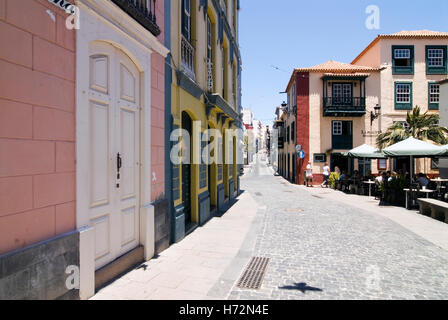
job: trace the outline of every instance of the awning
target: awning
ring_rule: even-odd
[[[423,141],[411,137],[407,139],[384,149],[383,152],[386,156],[395,157],[407,156],[418,157],[427,157],[442,156],[448,153],[448,149],[441,146],[439,146]]]
[[[351,150],[350,151],[343,154],[345,156],[355,158],[377,159],[382,159],[387,158],[380,150],[372,146],[365,144]]]

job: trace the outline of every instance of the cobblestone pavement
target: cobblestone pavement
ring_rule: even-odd
[[[273,176],[264,164],[258,164],[247,172],[241,183],[241,188],[252,195],[264,210],[258,210],[256,218],[261,219],[262,225],[256,239],[252,255],[271,258],[260,290],[242,290],[234,286],[228,296],[229,299],[448,299],[448,252],[410,231],[406,228],[382,215],[324,197],[290,184],[282,178]]]

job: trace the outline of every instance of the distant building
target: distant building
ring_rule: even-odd
[[[247,165],[252,162],[255,153],[256,147],[256,139],[254,133],[254,115],[251,109],[242,109],[242,115],[244,135],[245,144],[244,157],[244,163]]]
[[[286,113],[286,109],[287,104],[285,102],[284,105],[276,107],[276,117],[273,124],[273,129],[271,135],[271,158],[272,164],[277,173],[283,176],[286,170],[286,166],[284,162],[286,154],[286,148],[284,148],[285,140],[285,131]]]
[[[438,82],[440,86],[440,100],[439,107],[440,121],[440,125],[443,126],[448,127],[448,78]],[[448,159],[444,158],[446,159],[440,159],[439,162],[439,166],[440,176],[445,179],[448,178]]]
[[[279,158],[280,170],[285,178],[303,185],[304,171],[309,160],[313,164],[314,183],[320,184],[323,179],[323,168],[325,163],[329,163],[332,170],[337,166],[342,170],[351,172],[357,168],[360,172],[371,170],[375,172],[382,170],[410,170],[409,158],[364,162],[360,160],[343,157],[342,153],[363,144],[375,145],[378,133],[383,132],[395,122],[401,122],[405,125],[407,112],[416,106],[420,106],[423,112],[439,113],[439,81],[447,76],[448,33],[423,30],[424,31],[405,31],[388,35],[380,35],[362,52],[350,64],[330,61],[312,67],[295,69],[286,88],[288,99],[282,126],[285,130],[285,143]],[[417,171],[437,173],[436,168],[428,158],[417,161]],[[305,153],[305,159],[298,159],[294,149],[299,144]]]

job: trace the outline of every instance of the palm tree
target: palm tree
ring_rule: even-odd
[[[430,114],[427,112],[421,114],[421,110],[419,106],[416,106],[412,111],[407,113],[407,117],[406,121],[407,125],[406,127],[401,123],[397,122],[387,129],[387,131],[378,135],[377,140],[377,147],[381,149],[381,150],[389,146],[404,140],[410,137],[425,141],[431,141],[442,146],[448,144],[448,128],[446,127],[439,126],[439,114]]]

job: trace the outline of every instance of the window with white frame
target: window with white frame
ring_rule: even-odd
[[[411,51],[410,49],[406,49],[403,48],[399,49],[395,49],[394,52],[395,65],[398,66],[410,66],[411,60]]]
[[[333,121],[333,125],[332,132],[333,130],[333,135],[342,135],[342,121]]]
[[[431,49],[428,49],[428,54],[427,52],[428,57],[428,61],[427,62],[429,67],[443,67],[444,65],[444,50],[441,48],[435,48]]]
[[[394,58],[397,59],[410,59],[410,49],[395,49],[394,52]]]
[[[414,46],[392,46],[392,60],[393,74],[414,74]]]
[[[429,103],[433,104],[437,104],[439,103],[440,91],[440,85],[438,84],[429,84]]]
[[[396,102],[399,103],[410,103],[411,101],[411,85],[409,84],[397,84],[396,87]]]

